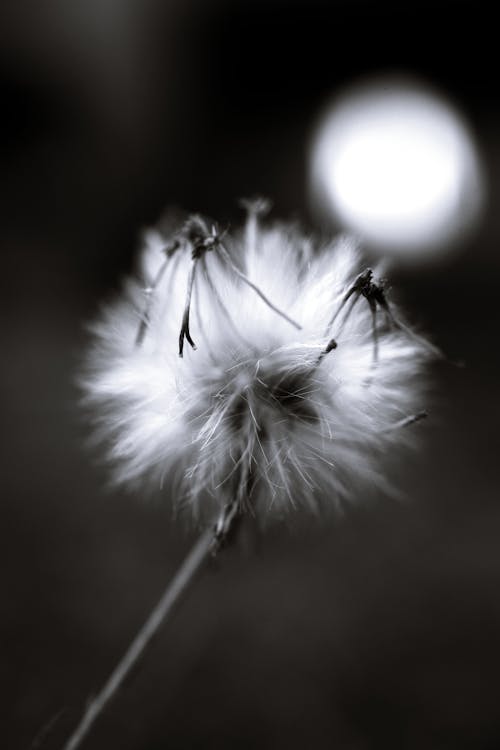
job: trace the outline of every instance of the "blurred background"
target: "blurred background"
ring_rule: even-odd
[[[342,90],[367,77],[391,74],[414,77],[441,94],[466,122],[481,170],[482,210],[456,249],[411,265],[394,263],[390,278],[412,321],[429,331],[451,359],[465,361],[464,369],[441,363],[434,367],[435,396],[429,420],[416,426],[422,437],[422,451],[392,471],[404,502],[368,495],[333,526],[274,530],[245,550],[231,548],[202,578],[86,742],[88,747],[150,750],[192,748],[495,748],[500,747],[500,507],[498,494],[499,400],[498,312],[500,161],[496,26],[484,2],[256,1],[58,0],[43,3],[6,1],[2,6],[0,66],[2,309],[1,636],[4,728],[1,745],[7,748],[59,748],[75,725],[88,698],[98,690],[150,610],[193,540],[172,521],[169,501],[146,504],[140,498],[105,489],[107,474],[84,445],[89,430],[79,410],[75,381],[86,340],[84,325],[133,265],[140,230],[156,221],[166,205],[202,212],[223,222],[241,220],[238,198],[262,193],[272,199],[274,217],[299,219],[308,229],[324,229],[327,218],[311,190],[311,148],[322,111]]]

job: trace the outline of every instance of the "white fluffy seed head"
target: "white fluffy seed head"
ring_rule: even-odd
[[[92,328],[94,337],[84,382],[87,401],[96,409],[99,435],[106,439],[117,482],[168,487],[172,495],[197,518],[211,517],[236,496],[242,510],[250,510],[262,518],[282,517],[295,509],[328,510],[355,496],[365,484],[388,485],[384,464],[385,456],[414,441],[414,429],[395,429],[398,422],[422,408],[423,367],[430,352],[422,342],[378,312],[378,351],[375,359],[371,309],[362,294],[351,308],[345,303],[330,329],[328,325],[363,266],[356,243],[345,236],[319,246],[290,225],[282,224],[261,228],[252,210],[242,231],[223,238],[224,257],[217,243],[201,252],[197,261],[191,301],[190,328],[196,351],[187,344],[179,358],[178,346],[190,270],[193,266],[193,246],[184,230],[171,239],[155,231],[146,233],[140,259],[140,279],[129,279],[120,298],[108,305]],[[299,330],[262,299],[258,292],[234,272],[231,261],[275,307],[301,326]],[[338,345],[326,354],[326,347],[333,337]],[[200,227],[211,233],[211,225],[197,219]]]

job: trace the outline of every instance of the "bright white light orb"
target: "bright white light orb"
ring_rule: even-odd
[[[441,98],[416,84],[398,79],[388,79],[369,83],[352,89],[342,96],[324,113],[314,138],[311,162],[311,186],[315,206],[336,219],[344,228],[358,235],[368,244],[394,256],[421,257],[448,248],[464,238],[477,221],[483,201],[483,183],[478,155],[472,138],[459,114]]]

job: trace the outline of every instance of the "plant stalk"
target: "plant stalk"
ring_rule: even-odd
[[[143,654],[160,627],[172,613],[176,605],[202,566],[218,549],[222,541],[224,541],[236,516],[235,504],[231,503],[223,509],[215,527],[208,528],[199,538],[190,551],[173,578],[169,583],[159,601],[99,693],[89,703],[78,725],[64,746],[64,750],[78,750],[96,721],[123,684],[128,675]]]

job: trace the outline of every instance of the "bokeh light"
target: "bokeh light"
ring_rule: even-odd
[[[345,229],[357,234],[371,247],[405,259],[428,258],[458,245],[477,224],[484,198],[484,182],[478,154],[472,137],[459,113],[441,97],[422,86],[409,80],[392,78],[373,80],[350,89],[334,101],[323,113],[313,139],[311,158],[311,191],[314,208],[324,217],[331,217]]]

